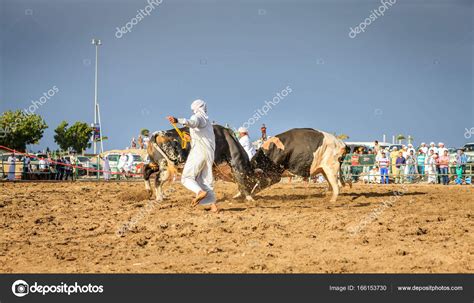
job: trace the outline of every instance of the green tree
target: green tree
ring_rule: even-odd
[[[87,147],[88,149],[91,145],[90,139],[94,130],[86,123],[82,122],[77,122],[68,128],[68,124],[66,121],[62,121],[58,127],[55,130],[56,135],[54,136],[54,140],[62,150],[66,150],[71,149],[81,154]]]
[[[42,117],[36,114],[27,114],[19,109],[15,111],[5,111],[0,118],[0,145],[2,145],[20,151],[25,151],[26,145],[39,143],[39,142],[43,136],[44,130],[48,127]]]
[[[64,151],[69,149],[70,145],[70,143],[66,135],[68,124],[66,121],[62,121],[54,131],[55,133],[54,137],[54,141],[58,144],[59,148]]]

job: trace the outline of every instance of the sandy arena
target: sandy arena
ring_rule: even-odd
[[[36,272],[47,273],[474,273],[474,186],[403,185],[355,185],[352,189],[345,187],[337,203],[330,203],[323,184],[311,184],[308,189],[304,183],[280,183],[261,193],[255,202],[240,202],[229,199],[236,191],[236,184],[220,181],[215,184],[221,210],[220,214],[213,214],[200,208],[191,209],[188,204],[193,196],[178,183],[166,187],[175,189],[169,200],[157,204],[147,199],[143,182],[101,183],[88,182],[64,183],[0,183],[0,204],[2,236],[0,240],[0,267],[2,273]],[[130,221],[137,222],[128,229],[123,225]],[[401,192],[395,197],[394,191]]]

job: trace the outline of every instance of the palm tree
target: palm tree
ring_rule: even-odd
[[[349,139],[349,136],[346,134],[340,134],[336,136],[338,139],[343,140]]]
[[[402,141],[406,139],[406,138],[403,134],[399,134],[396,138],[400,145],[402,142]]]
[[[144,128],[140,130],[140,134],[145,137],[148,137],[149,135],[149,130]]]

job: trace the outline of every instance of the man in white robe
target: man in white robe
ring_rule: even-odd
[[[445,150],[449,150],[446,148],[445,147],[444,143],[440,142],[438,144],[438,152],[439,156],[445,155],[444,154]]]
[[[104,180],[109,181],[110,179],[110,163],[108,157],[108,155],[105,155],[103,158],[103,172]]]
[[[438,148],[436,147],[434,142],[432,142],[431,141],[430,146],[428,151],[434,150],[433,151],[435,154],[438,153]]]
[[[125,168],[124,168],[127,173],[131,173],[132,171],[133,166],[134,158],[132,153],[128,153],[127,158],[127,164],[126,162]]]
[[[247,128],[244,127],[240,127],[238,130],[239,134],[239,141],[245,150],[249,158],[250,161],[255,154],[255,149],[251,142],[249,137]]]
[[[16,161],[15,154],[13,153],[8,157],[7,162],[9,165],[8,180],[10,181],[14,181],[15,179],[16,165]]]
[[[127,162],[127,155],[126,157],[125,153],[122,153],[119,159],[117,166],[117,168],[119,172],[123,172]]]
[[[206,103],[198,99],[191,104],[191,109],[194,113],[189,119],[181,118],[178,119],[172,116],[166,118],[172,123],[178,123],[189,127],[191,139],[191,149],[183,170],[181,181],[184,186],[195,193],[195,197],[192,202],[192,206],[200,205],[210,205],[212,211],[217,213],[216,199],[213,190],[213,178],[212,167],[214,162],[215,144],[215,137],[213,127],[208,117]]]
[[[422,142],[420,148],[418,148],[422,150],[424,154],[428,155],[428,146],[427,148],[426,143]]]

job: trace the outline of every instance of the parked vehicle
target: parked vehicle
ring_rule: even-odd
[[[117,169],[118,165],[119,159],[121,155],[120,153],[109,153],[107,156],[109,163],[111,172],[119,172],[118,167]],[[136,154],[132,154],[133,156],[133,162],[131,170],[131,173],[141,173],[141,167],[143,166],[144,162],[144,161],[141,156]]]
[[[468,159],[468,163],[474,163],[474,141],[473,143],[469,143],[465,144],[463,148],[466,155],[467,155]]]

